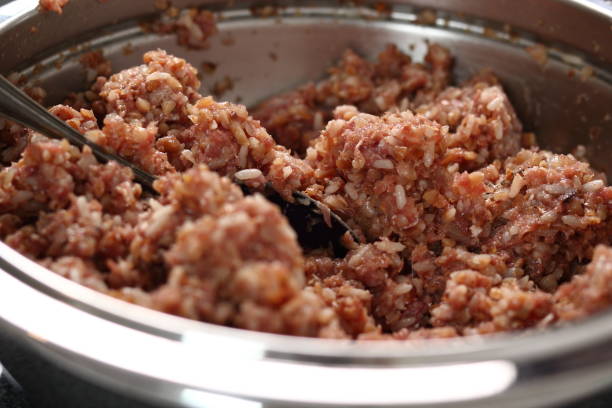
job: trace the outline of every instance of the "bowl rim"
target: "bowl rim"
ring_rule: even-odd
[[[364,356],[368,359],[388,357],[391,353],[393,358],[404,357],[416,362],[415,357],[445,357],[461,359],[470,356],[476,351],[480,353],[496,353],[510,357],[516,355],[515,347],[520,346],[523,354],[533,348],[533,352],[542,353],[550,352],[551,342],[562,347],[569,347],[576,341],[584,341],[583,336],[572,336],[575,331],[589,331],[594,342],[612,335],[612,311],[604,312],[590,318],[560,327],[550,328],[542,332],[532,330],[521,335],[505,334],[434,340],[356,342],[352,341],[315,339],[257,332],[205,323],[167,314],[123,301],[90,289],[53,273],[0,242],[0,269],[41,292],[94,315],[149,333],[176,340],[184,337],[185,333],[209,333],[261,343],[281,353],[314,356],[323,349],[322,356],[329,357],[340,355],[358,359]],[[19,4],[18,12],[2,21],[3,12],[8,6],[0,6],[0,33],[20,24],[24,20],[39,12],[37,0],[15,0],[7,5]],[[560,2],[597,14],[607,16],[612,22],[612,8],[587,0],[560,0]],[[386,344],[380,350],[369,352],[378,348],[372,343]]]

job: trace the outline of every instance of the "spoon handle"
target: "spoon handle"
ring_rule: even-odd
[[[149,190],[154,191],[152,185],[155,180],[154,176],[142,170],[130,162],[119,156],[107,152],[100,146],[84,137],[83,135],[55,116],[51,114],[8,80],[0,74],[0,116],[32,129],[46,136],[57,139],[66,139],[74,146],[81,148],[85,145],[90,147],[98,160],[103,163],[110,161],[115,161],[124,166],[128,167],[133,171],[135,180]]]

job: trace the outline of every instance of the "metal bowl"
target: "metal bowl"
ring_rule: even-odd
[[[161,405],[193,407],[334,406],[539,406],[574,399],[612,384],[612,315],[606,313],[572,325],[540,332],[442,341],[359,343],[268,335],[190,321],[128,304],[64,280],[0,243],[0,328],[20,349],[27,350],[105,392]],[[527,129],[536,131],[542,147],[565,153],[582,143],[592,163],[612,176],[612,116],[612,8],[600,2],[581,0],[422,0],[390,1],[391,13],[379,13],[376,2],[287,1],[269,17],[258,17],[251,12],[254,1],[173,1],[175,6],[200,5],[219,11],[223,18],[208,50],[193,51],[177,46],[175,38],[143,32],[140,24],[155,15],[154,1],[141,0],[100,2],[96,0],[73,0],[61,16],[36,11],[36,0],[22,0],[0,8],[0,73],[19,71],[40,82],[49,91],[48,103],[58,102],[69,91],[82,89],[86,80],[77,58],[85,51],[101,48],[117,70],[138,64],[144,51],[158,47],[185,58],[197,67],[210,60],[218,65],[216,72],[203,77],[205,87],[228,75],[236,85],[224,98],[251,105],[268,96],[321,76],[347,46],[371,58],[391,41],[418,59],[423,55],[427,39],[448,46],[456,57],[456,79],[460,81],[485,66],[499,74]],[[548,47],[548,61],[543,66],[531,57],[525,48],[540,42]],[[422,7],[435,7],[436,18],[423,19]],[[0,360],[14,362],[12,354],[2,349]],[[62,398],[71,399],[70,393],[57,392]]]

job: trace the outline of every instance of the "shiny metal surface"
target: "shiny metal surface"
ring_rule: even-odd
[[[56,363],[114,391],[176,406],[416,406],[542,406],[578,397],[612,383],[612,316],[605,314],[569,327],[518,336],[415,343],[358,344],[252,333],[185,320],[124,303],[62,279],[0,244],[0,324],[20,340]],[[142,52],[158,46],[187,59],[196,66],[210,61],[219,65],[214,74],[203,76],[205,88],[227,75],[233,79],[236,87],[223,97],[251,105],[265,97],[320,76],[346,46],[372,58],[390,41],[419,58],[423,56],[425,39],[449,46],[457,58],[456,75],[459,81],[483,67],[490,67],[501,77],[527,128],[536,131],[542,146],[566,152],[583,143],[592,162],[612,176],[612,148],[610,108],[612,104],[612,74],[611,10],[598,3],[583,1],[527,0],[395,1],[390,17],[378,15],[370,6],[352,7],[328,1],[289,2],[276,18],[255,18],[249,12],[250,1],[218,1],[174,1],[174,5],[199,4],[223,10],[224,18],[209,50],[196,51],[179,48],[172,36],[160,37],[142,32],[137,23],[154,11],[153,2],[144,0],[118,1],[74,0],[61,16],[34,12],[35,1],[14,2],[12,11],[0,7],[0,15],[10,15],[0,25],[0,73],[24,69],[50,91],[49,104],[60,100],[61,94],[84,87],[84,72],[77,62],[79,54],[92,48],[102,48],[116,71],[139,63]],[[524,50],[536,41],[550,46],[548,63],[542,67]],[[422,6],[439,8],[435,26],[414,24]],[[584,66],[592,67],[593,77],[580,77]]]

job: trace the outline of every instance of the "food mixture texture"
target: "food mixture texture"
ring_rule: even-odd
[[[63,7],[70,1],[68,0],[39,0],[39,6],[40,6],[42,10],[48,11],[52,11],[58,14],[62,14],[63,12]]]
[[[201,95],[198,73],[188,62],[157,49],[144,54],[143,64],[115,73],[99,52],[85,55],[81,62],[93,74],[91,87],[82,93],[68,95],[65,104],[50,107],[50,111],[90,139],[159,177],[154,186],[157,195],[144,192],[129,170],[113,162],[101,165],[87,148],[79,149],[2,120],[0,124],[1,168],[0,175],[0,235],[7,244],[60,275],[108,295],[171,314],[244,329],[301,336],[366,340],[443,338],[545,327],[588,316],[607,308],[612,300],[612,186],[581,157],[540,150],[524,130],[500,82],[490,73],[479,74],[463,84],[451,85],[452,55],[440,45],[431,44],[423,62],[417,62],[391,44],[371,63],[348,49],[325,78],[264,101],[249,113],[246,107]],[[260,191],[267,184],[287,200],[298,190],[326,204],[355,230],[363,243],[347,240],[347,256],[337,258],[330,249],[305,250],[285,217],[263,194],[245,195],[236,181]],[[183,18],[184,28],[198,25],[202,38],[182,34],[179,22],[174,28],[187,46],[200,47],[213,29],[206,13],[192,13]],[[45,91],[31,87],[27,92],[41,101]]]

